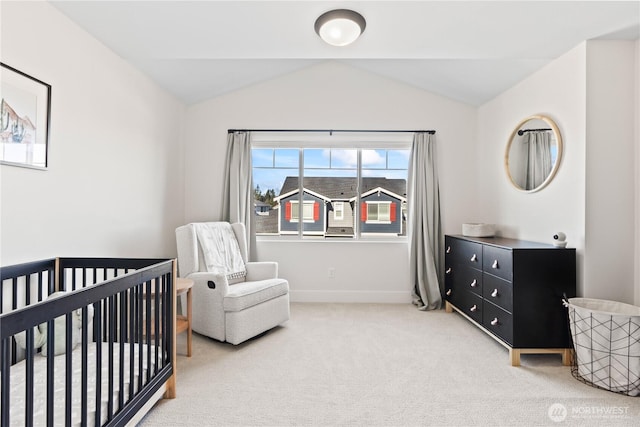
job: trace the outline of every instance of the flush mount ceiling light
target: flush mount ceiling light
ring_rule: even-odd
[[[315,23],[315,30],[320,37],[327,43],[334,46],[345,46],[355,41],[364,31],[366,26],[366,22],[363,16],[354,11],[345,9],[339,9],[326,12],[319,17]]]

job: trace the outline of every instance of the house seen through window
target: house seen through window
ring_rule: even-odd
[[[301,238],[320,238],[325,239],[405,236],[406,229],[407,178],[409,151],[407,144],[392,144],[388,147],[381,147],[379,142],[374,148],[363,148],[361,143],[357,148],[313,147],[280,147],[274,143],[270,146],[256,145],[252,150],[254,197],[257,236],[297,236]]]

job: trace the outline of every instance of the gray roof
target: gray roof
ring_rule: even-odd
[[[322,195],[333,200],[347,200],[357,196],[357,178],[351,177],[304,177],[303,182],[305,188],[309,190]],[[361,194],[373,189],[380,187],[406,198],[406,179],[389,179],[382,177],[366,177],[362,179],[362,185]],[[298,189],[298,177],[291,176],[286,178],[279,195],[286,194]]]

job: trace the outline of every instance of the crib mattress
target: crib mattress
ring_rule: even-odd
[[[10,382],[10,426],[25,426],[25,408],[26,364],[24,360],[11,367]],[[34,359],[34,425],[46,425],[46,388],[47,358],[37,354]],[[54,358],[54,417],[55,425],[65,425],[65,411],[66,355],[59,355]],[[81,345],[72,352],[72,426],[81,425],[82,356]],[[138,391],[138,379],[141,375],[146,385],[147,369],[155,370],[155,346],[142,345],[142,353],[137,342],[134,347],[133,387],[134,393]],[[96,366],[97,346],[93,342],[88,345],[88,397],[87,421],[90,426],[95,426],[96,400]],[[102,343],[101,381],[99,385],[101,392],[100,412],[101,416],[100,426],[108,420],[109,365],[108,360],[110,352],[107,343]],[[113,382],[113,396],[114,414],[119,409],[118,400],[120,389],[120,344],[114,343]],[[123,381],[124,401],[129,400],[131,378],[130,373],[130,343],[124,345]],[[150,353],[151,365],[147,367],[147,358]],[[140,370],[140,356],[142,356],[142,370]]]

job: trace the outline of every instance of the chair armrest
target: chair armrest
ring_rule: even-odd
[[[246,281],[252,281],[270,279],[278,277],[278,262],[249,262],[245,264],[247,272]]]
[[[198,287],[200,289],[208,288],[213,292],[219,293],[223,296],[228,293],[228,281],[225,275],[220,275],[215,273],[209,272],[194,272],[185,277],[194,281],[194,287]]]

